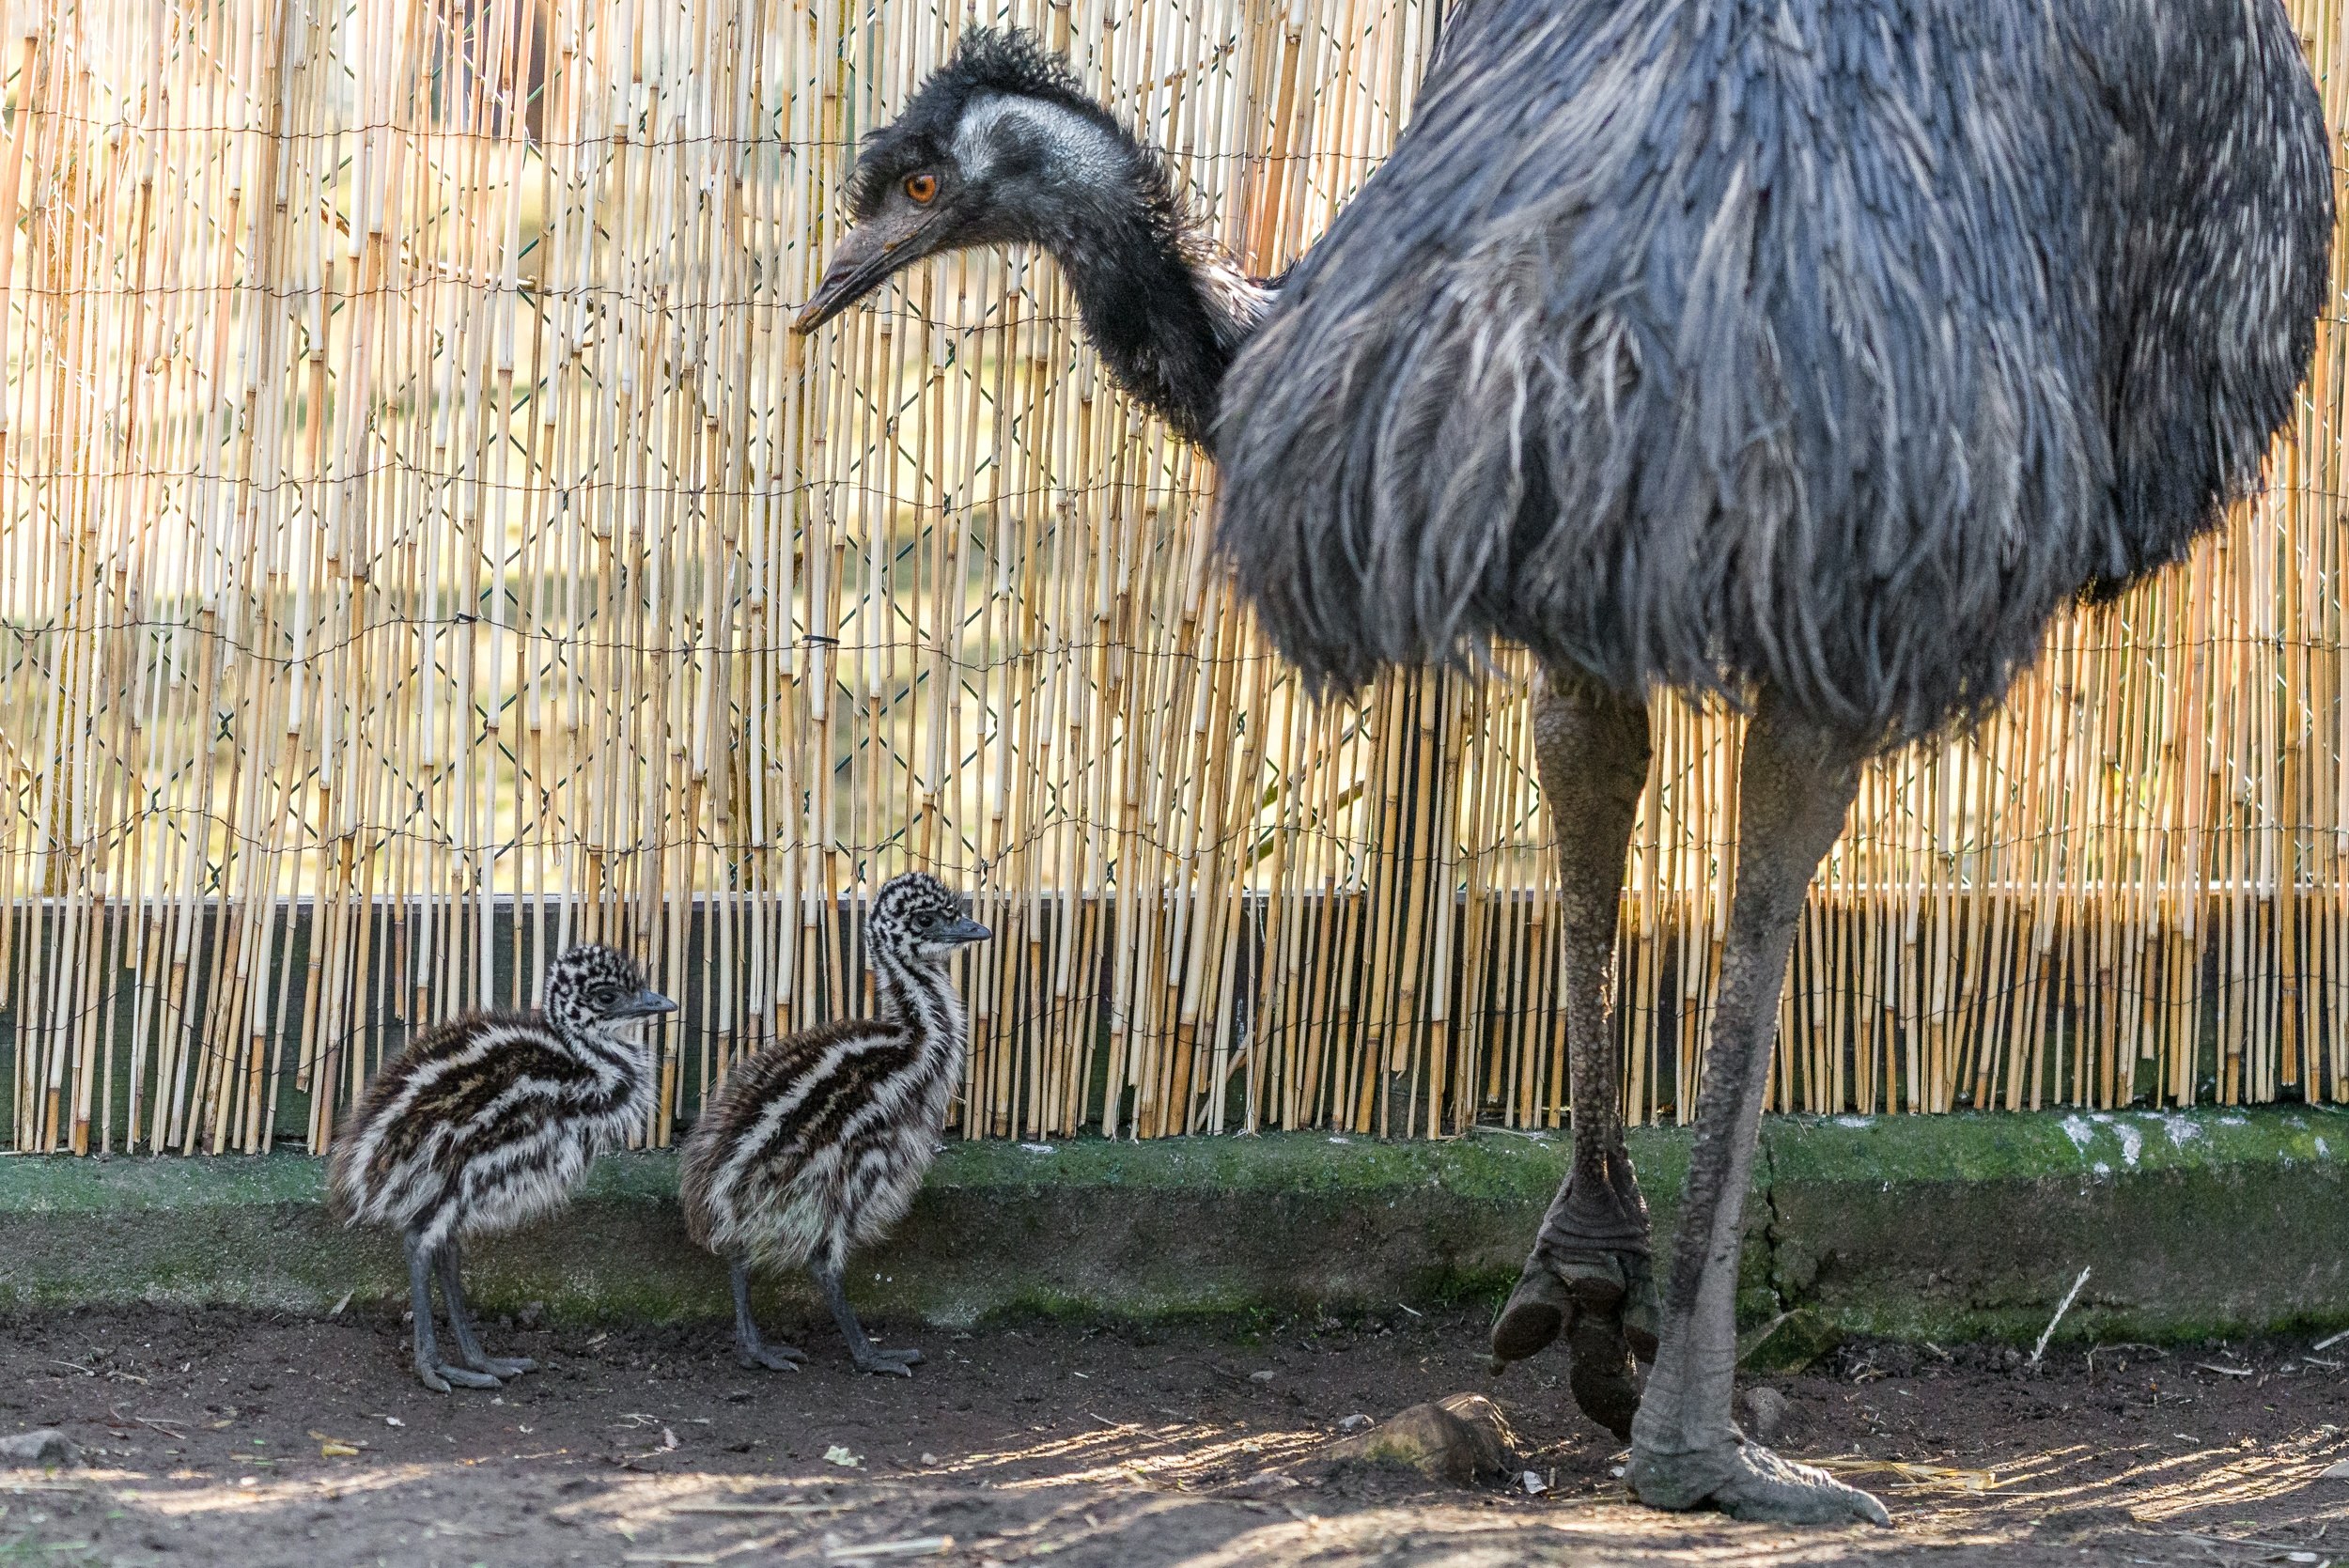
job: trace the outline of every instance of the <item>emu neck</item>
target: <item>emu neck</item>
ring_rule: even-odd
[[[602,1022],[566,1032],[576,1045],[583,1045],[586,1053],[620,1074],[648,1079],[651,1065],[650,1045],[643,1024],[629,1022]]]
[[[1204,236],[1185,230],[1137,201],[1134,207],[1050,247],[1075,292],[1087,334],[1118,382],[1195,444],[1208,446],[1224,375],[1237,350],[1253,332],[1269,299],[1268,290],[1248,279]]]
[[[955,1048],[962,1043],[966,1027],[962,1004],[943,962],[927,962],[875,953],[872,960],[877,979],[879,1017],[885,1024],[909,1033],[923,1055]]]

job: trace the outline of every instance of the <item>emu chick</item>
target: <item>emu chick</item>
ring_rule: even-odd
[[[330,1209],[343,1222],[399,1229],[410,1263],[416,1374],[428,1388],[491,1387],[536,1365],[525,1358],[493,1358],[482,1353],[462,1296],[459,1238],[509,1230],[567,1203],[597,1154],[620,1144],[647,1120],[655,1087],[651,1050],[630,1023],[675,1009],[675,1003],[650,990],[634,961],[608,948],[584,944],[567,951],[550,967],[545,1011],[541,1015],[474,1014],[458,1017],[420,1036],[379,1072],[337,1137],[328,1176]],[[459,1361],[445,1365],[438,1355],[429,1301],[429,1278],[436,1265]]]
[[[860,1371],[904,1376],[922,1359],[919,1350],[882,1351],[869,1344],[840,1282],[848,1252],[884,1236],[908,1209],[932,1159],[949,1097],[962,1074],[968,1033],[964,1009],[946,969],[952,952],[990,933],[963,915],[959,898],[931,877],[911,873],[890,880],[876,896],[866,924],[867,958],[877,976],[879,1012],[872,1018],[838,1021],[786,1038],[738,1064],[712,1098],[683,1146],[681,1197],[692,1239],[729,1261],[736,1309],[738,1358],[743,1366],[795,1371],[800,1351],[762,1342],[748,1306],[749,1268],[811,1268]]]

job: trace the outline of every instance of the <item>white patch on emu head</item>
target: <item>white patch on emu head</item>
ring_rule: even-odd
[[[1045,147],[1055,163],[1055,178],[1089,183],[1115,179],[1127,174],[1125,152],[1108,130],[1077,112],[1048,101],[1011,94],[992,93],[973,97],[958,120],[952,151],[965,179],[977,180],[989,173],[1004,147],[999,133],[1013,127]]]

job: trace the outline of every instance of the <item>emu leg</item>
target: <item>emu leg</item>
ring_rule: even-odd
[[[453,1385],[479,1388],[501,1387],[500,1379],[464,1367],[452,1367],[440,1361],[434,1327],[430,1291],[433,1256],[422,1248],[420,1235],[412,1232],[404,1238],[410,1271],[412,1328],[412,1367],[421,1384],[435,1392],[449,1393]]]
[[[463,1294],[459,1241],[453,1235],[440,1250],[439,1260],[443,1293],[452,1331],[464,1366],[502,1380],[537,1369],[537,1363],[529,1358],[494,1358],[487,1356],[480,1344]]]
[[[818,1264],[811,1269],[822,1290],[858,1371],[879,1374],[910,1377],[910,1367],[925,1360],[919,1349],[881,1350],[870,1344],[845,1293],[839,1270]]]
[[[750,1302],[750,1277],[747,1260],[739,1256],[730,1260],[731,1283],[735,1311],[735,1343],[737,1362],[745,1369],[799,1372],[799,1362],[804,1358],[802,1352],[787,1345],[765,1343],[756,1327]]]
[[[1734,1312],[1742,1203],[1756,1148],[1775,1027],[1794,929],[1809,880],[1839,831],[1856,789],[1860,749],[1784,715],[1766,692],[1747,737],[1741,771],[1738,864],[1699,1104],[1699,1118],[1662,1318],[1661,1346],[1634,1424],[1626,1481],[1641,1500],[1670,1510],[1712,1506],[1739,1518],[1791,1523],[1890,1522],[1879,1501],[1813,1467],[1789,1462],[1747,1440],[1731,1418],[1735,1349]]]
[[[1534,698],[1534,737],[1541,780],[1558,834],[1562,887],[1564,988],[1572,1103],[1573,1163],[1543,1222],[1518,1284],[1490,1335],[1494,1370],[1534,1354],[1565,1332],[1572,1354],[1571,1389],[1580,1409],[1619,1436],[1627,1436],[1639,1396],[1631,1353],[1652,1359],[1656,1347],[1648,1213],[1625,1145],[1618,1088],[1621,1060],[1614,1021],[1614,960],[1620,897],[1627,843],[1650,759],[1648,709],[1573,676],[1551,674]]]

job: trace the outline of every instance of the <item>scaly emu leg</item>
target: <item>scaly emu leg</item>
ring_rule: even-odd
[[[1671,1510],[1710,1505],[1741,1519],[1793,1523],[1890,1522],[1879,1501],[1814,1467],[1792,1463],[1746,1439],[1731,1417],[1736,1353],[1734,1314],[1742,1202],[1750,1179],[1792,938],[1808,883],[1844,821],[1865,751],[1859,745],[1788,716],[1765,691],[1746,739],[1741,770],[1738,852],[1733,901],[1698,1107],[1698,1121],[1663,1312],[1661,1343],[1633,1429],[1626,1482],[1641,1501]]]
[[[1626,846],[1651,755],[1648,709],[1574,675],[1552,672],[1533,699],[1534,740],[1540,777],[1557,834],[1562,884],[1564,989],[1572,1106],[1573,1163],[1541,1227],[1516,1290],[1491,1331],[1494,1370],[1539,1352],[1564,1331],[1572,1353],[1571,1389],[1580,1409],[1620,1437],[1627,1436],[1639,1400],[1631,1352],[1652,1359],[1656,1349],[1649,1219],[1624,1141],[1619,1093],[1621,1054],[1615,1029],[1614,954]]]
[[[789,1345],[765,1343],[755,1324],[750,1301],[750,1273],[747,1259],[738,1255],[730,1260],[731,1285],[735,1309],[735,1341],[737,1363],[746,1369],[798,1372],[804,1354]]]
[[[529,1358],[492,1358],[484,1353],[464,1298],[459,1241],[453,1234],[441,1248],[439,1258],[442,1287],[452,1333],[465,1366],[501,1380],[537,1369],[537,1363]]]
[[[412,1366],[418,1380],[428,1389],[439,1393],[450,1393],[452,1384],[478,1388],[500,1388],[500,1379],[467,1368],[450,1366],[440,1361],[434,1327],[430,1290],[433,1256],[423,1248],[420,1234],[412,1231],[403,1238],[410,1268],[412,1328]]]
[[[910,1377],[910,1367],[925,1360],[919,1349],[881,1350],[870,1344],[845,1293],[839,1269],[818,1263],[811,1267],[851,1354],[852,1361],[858,1371],[879,1374]]]

